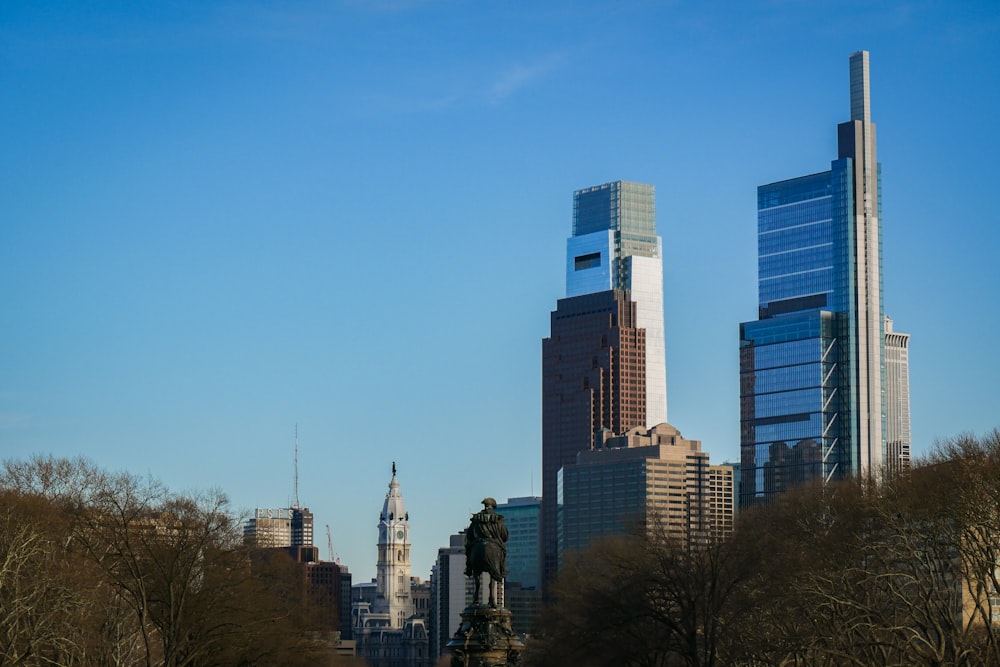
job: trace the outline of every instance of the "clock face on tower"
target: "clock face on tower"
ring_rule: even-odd
[[[397,539],[403,539],[404,535],[404,533],[402,530],[398,530],[396,534]]]

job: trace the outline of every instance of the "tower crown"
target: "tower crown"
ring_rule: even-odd
[[[392,476],[389,486],[389,490],[386,494],[380,518],[380,521],[387,522],[392,522],[408,520],[408,515],[406,511],[399,483],[396,477],[396,470],[395,463],[393,463]]]

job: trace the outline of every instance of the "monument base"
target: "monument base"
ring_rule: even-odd
[[[462,623],[446,647],[452,654],[451,667],[505,667],[519,664],[521,651],[525,648],[523,642],[514,634],[511,624],[511,612],[502,608],[495,608],[484,605],[473,605],[468,607],[461,613]]]

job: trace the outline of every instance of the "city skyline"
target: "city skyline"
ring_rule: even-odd
[[[265,3],[174,3],[165,7],[8,3],[0,10],[0,82],[10,93],[0,105],[5,160],[0,172],[0,282],[6,289],[0,332],[0,450],[5,458],[85,455],[102,467],[155,476],[179,491],[221,487],[241,509],[292,505],[294,424],[300,424],[300,496],[319,526],[330,524],[336,551],[360,583],[375,575],[372,508],[381,501],[390,464],[397,461],[412,526],[413,573],[426,578],[435,555],[487,494],[498,499],[534,495],[541,490],[540,341],[564,284],[563,260],[574,189],[618,179],[653,184],[665,258],[663,284],[670,423],[701,440],[714,461],[738,459],[739,436],[737,324],[756,317],[756,186],[819,168],[837,151],[832,127],[848,116],[844,58],[862,48],[874,58],[872,104],[879,124],[887,312],[913,340],[908,350],[913,455],[919,458],[936,438],[997,427],[989,333],[1000,321],[991,308],[1000,282],[993,191],[1000,140],[993,118],[1000,98],[1000,8],[989,2],[823,8],[761,2],[730,6],[562,3],[526,8],[403,1],[363,3],[303,3],[282,11]]]

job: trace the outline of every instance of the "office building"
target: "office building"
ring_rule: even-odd
[[[708,470],[707,488],[704,494],[707,514],[705,525],[710,539],[725,539],[731,536],[733,532],[736,507],[736,496],[735,491],[738,486],[739,476],[739,468],[724,462],[720,465],[709,465]]]
[[[868,52],[863,51],[850,55],[850,120],[838,126],[838,156],[827,171],[760,186],[757,192],[758,220],[758,320],[740,324],[741,506],[764,502],[792,485],[809,480],[827,481],[861,475],[877,477],[886,470],[885,339],[882,293],[880,167],[876,158],[875,127],[871,120]]]
[[[410,590],[413,603],[414,612],[413,617],[419,619],[429,622],[430,614],[431,590],[429,580],[423,580],[418,577],[414,576],[411,580]]]
[[[514,633],[522,638],[535,631],[535,625],[542,614],[542,591],[536,587],[526,587],[515,581],[509,581],[504,584],[504,607],[511,612],[511,627]]]
[[[335,621],[340,637],[345,640],[352,638],[351,615],[351,576],[347,567],[338,563],[318,560],[306,564],[305,569],[310,598],[319,609],[328,610]]]
[[[363,624],[362,617],[366,618],[371,612],[375,597],[377,588],[375,578],[369,581],[353,583],[350,593],[351,605],[350,613],[352,632],[352,637],[359,627]]]
[[[656,231],[654,187],[621,180],[579,190],[574,193],[572,235],[567,242],[566,271],[566,298],[559,301],[551,319],[550,336],[543,340],[542,430],[543,468],[541,515],[542,541],[542,586],[553,579],[558,567],[558,526],[557,477],[561,467],[574,463],[578,452],[591,449],[606,430],[616,435],[634,427],[650,428],[667,420],[663,295],[662,242]]]
[[[894,331],[892,319],[885,317],[886,402],[886,470],[890,475],[909,469],[911,458],[909,380],[909,334]]]
[[[291,508],[291,531],[292,545],[296,546],[300,545],[307,546],[313,545],[313,515],[309,509],[295,506]]]
[[[728,461],[723,461],[722,465],[731,467],[733,471],[733,495],[734,511],[738,511],[739,507],[739,500],[741,484],[741,464],[739,460],[733,461],[726,460]]]
[[[540,588],[540,546],[541,542],[540,521],[541,498],[537,496],[510,498],[506,502],[498,505],[495,511],[504,516],[509,535],[507,545],[507,572],[506,583],[518,582],[523,588]]]
[[[244,525],[244,540],[246,544],[260,548],[313,546],[313,516],[308,508],[292,508],[257,508],[252,516]]]
[[[650,429],[634,428],[619,436],[608,435],[595,449],[578,452],[575,463],[563,467],[559,474],[560,506],[559,554],[584,550],[596,539],[644,530],[687,547],[703,546],[713,539],[730,535],[733,523],[733,469],[729,466],[710,465],[709,453],[702,451],[700,441],[685,439],[675,427],[665,423]]]
[[[667,409],[663,296],[662,240],[656,233],[655,190],[652,185],[623,181],[616,181],[575,191],[573,202],[573,235],[567,240],[566,295],[570,297],[617,289],[626,290],[637,305],[636,326],[646,331],[645,399],[646,419],[644,424],[647,428],[667,421]]]
[[[432,568],[430,591],[431,597],[430,632],[431,638],[430,653],[433,660],[437,660],[446,653],[445,647],[461,624],[461,612],[472,603],[473,589],[472,579],[465,575],[466,558],[463,532],[449,536],[449,547],[439,548],[437,558]]]
[[[637,307],[626,291],[618,289],[561,299],[551,317],[551,336],[543,340],[542,415],[542,565],[543,589],[554,577],[558,568],[558,521],[557,482],[559,469],[576,461],[576,454],[592,447],[595,439],[605,430],[620,433],[631,427],[645,424],[645,331],[637,326],[636,315]]]
[[[507,545],[507,572],[503,593],[504,605],[512,614],[512,628],[517,635],[524,635],[530,632],[541,611],[541,527],[540,522],[541,496],[511,498],[496,507],[496,511],[504,516],[509,535]]]
[[[249,553],[253,572],[262,567],[268,579],[273,579],[278,572],[294,571],[304,585],[301,590],[310,604],[310,613],[317,626],[316,638],[331,642],[339,652],[354,655],[354,644],[350,640],[352,635],[351,620],[351,575],[347,567],[339,563],[320,561],[317,546],[296,546],[253,548]],[[274,570],[269,568],[290,561],[292,570]]]

